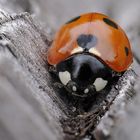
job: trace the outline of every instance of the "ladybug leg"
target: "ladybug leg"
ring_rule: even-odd
[[[49,66],[48,67],[48,71],[51,73],[56,74],[57,72],[55,67],[51,65]]]
[[[48,66],[48,70],[52,75],[53,73],[56,77],[57,75],[56,67],[51,65]],[[54,82],[53,85],[54,87],[59,88],[60,88],[60,89],[64,87],[64,85],[62,83],[58,82]]]
[[[53,84],[56,88],[60,88],[60,89],[64,87],[64,85],[62,83],[56,82]]]
[[[121,77],[123,74],[124,73],[120,73],[118,72],[112,71],[112,77]]]

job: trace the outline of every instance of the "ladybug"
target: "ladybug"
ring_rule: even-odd
[[[122,75],[128,68],[131,65],[133,57],[129,41],[123,29],[107,16],[99,13],[88,13],[74,18],[63,25],[57,33],[51,46],[47,52],[47,60],[50,66],[54,68],[55,72],[59,79],[61,84],[64,86],[67,91],[73,95],[82,97],[86,97],[90,94],[98,93],[104,89],[110,82],[115,77]]]

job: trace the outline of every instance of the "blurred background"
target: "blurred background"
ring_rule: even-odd
[[[93,0],[68,0],[31,0],[32,6],[34,5],[37,8],[32,8],[37,10],[33,12],[38,16],[38,18],[42,21],[43,21],[48,24],[54,29],[56,29],[61,25],[71,18],[86,12],[100,12],[108,15],[112,17],[117,21],[125,28],[127,28],[129,24],[132,24],[129,22],[133,22],[133,24],[138,21],[139,16],[140,2],[139,0],[114,0],[103,0],[105,1]]]

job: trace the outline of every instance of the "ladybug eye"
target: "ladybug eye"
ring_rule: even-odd
[[[103,18],[103,21],[110,26],[112,26],[114,28],[118,29],[118,27],[116,23],[107,18]]]
[[[87,87],[84,91],[85,94],[89,93],[89,89]]]
[[[77,91],[77,87],[75,86],[73,86],[72,89],[72,91],[76,92]]]

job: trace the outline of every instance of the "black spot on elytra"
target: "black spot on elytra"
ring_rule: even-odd
[[[97,40],[96,36],[90,34],[88,35],[83,34],[81,35],[77,38],[77,43],[80,47],[85,48],[85,50],[89,49],[93,47],[97,44]]]
[[[129,50],[126,46],[125,49],[126,56],[130,55],[129,54]]]
[[[118,29],[118,25],[114,22],[107,18],[103,18],[103,21],[107,24],[117,29]]]
[[[65,23],[67,24],[71,23],[79,19],[80,19],[81,16],[77,16],[79,17],[76,17],[72,19]]]

